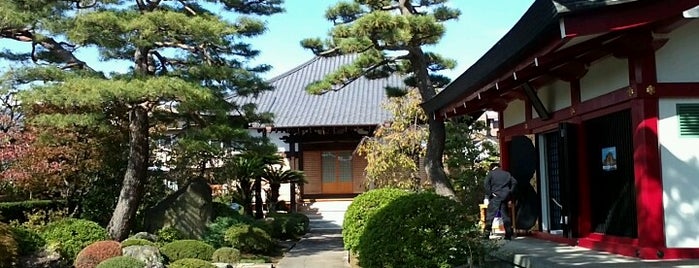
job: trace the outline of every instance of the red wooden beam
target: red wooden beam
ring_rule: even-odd
[[[640,1],[636,3],[612,6],[589,12],[584,12],[563,17],[560,22],[561,28],[561,37],[569,37],[582,36],[624,30],[650,24],[659,21],[668,19],[681,13],[686,10],[699,5],[699,0],[677,0],[673,1]]]

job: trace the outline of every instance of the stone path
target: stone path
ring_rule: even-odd
[[[347,252],[343,247],[341,230],[334,230],[313,231],[305,236],[292,248],[285,255],[276,266],[278,268],[349,268],[347,257]]]

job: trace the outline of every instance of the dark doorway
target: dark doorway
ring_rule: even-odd
[[[547,190],[548,200],[549,226],[551,230],[562,230],[565,237],[578,237],[576,232],[577,227],[572,225],[577,224],[577,197],[578,173],[577,128],[575,124],[563,123],[559,125],[558,130],[544,134],[544,146],[546,161]]]
[[[586,121],[584,126],[586,139],[588,171],[590,185],[591,215],[592,231],[609,235],[637,238],[636,202],[633,163],[633,144],[630,111],[625,110]]]
[[[546,171],[548,182],[548,205],[550,218],[549,225],[551,230],[562,230],[562,205],[560,175],[560,162],[559,145],[560,141],[558,138],[560,134],[556,131],[544,134],[546,158]]]
[[[517,229],[527,230],[533,227],[539,219],[540,211],[540,203],[538,194],[530,182],[534,175],[538,164],[538,158],[536,149],[532,140],[526,136],[514,136],[508,145],[510,156],[510,163],[509,168],[512,175],[518,181],[517,186],[514,192],[514,198],[516,201],[516,220],[515,225]]]

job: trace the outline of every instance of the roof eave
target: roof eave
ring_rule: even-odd
[[[423,108],[430,114],[440,109],[452,100],[470,93],[477,86],[486,84],[497,77],[501,73],[519,62],[526,56],[528,51],[535,49],[544,39],[554,37],[560,38],[558,15],[558,8],[550,1],[535,1],[510,31],[506,34],[482,57],[436,96],[422,104]]]

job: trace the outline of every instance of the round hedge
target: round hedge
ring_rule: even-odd
[[[226,231],[224,239],[233,247],[238,249],[244,253],[267,253],[273,250],[275,245],[271,237],[268,232],[261,228],[246,224],[239,224],[231,227]]]
[[[157,247],[157,245],[155,243],[145,239],[134,238],[130,238],[121,242],[121,247],[124,248],[130,246],[150,246]]]
[[[216,266],[211,263],[207,261],[202,260],[193,258],[185,258],[187,259],[182,259],[174,262],[169,265],[168,268],[216,268]]]
[[[41,236],[47,243],[47,245],[55,247],[61,255],[72,262],[80,251],[87,246],[95,242],[108,239],[108,235],[106,229],[94,222],[86,220],[70,218],[66,218],[49,224],[41,231]]]
[[[21,226],[17,226],[15,227],[11,227],[15,239],[19,247],[19,252],[18,252],[20,256],[26,256],[32,254],[40,249],[45,246],[46,242],[40,235],[36,230],[31,229]]]
[[[453,267],[465,264],[470,256],[470,248],[477,248],[481,242],[475,232],[474,223],[467,220],[465,208],[455,201],[433,193],[420,193],[402,196],[397,198],[376,212],[367,222],[363,233],[356,248],[360,264],[363,268],[384,267]]]
[[[196,240],[177,240],[164,245],[160,249],[161,254],[168,260],[166,261],[172,262],[183,259],[191,258],[203,260],[210,260],[215,250],[212,246],[202,241]]]
[[[274,219],[269,223],[271,226],[271,231],[270,233],[272,237],[280,239],[292,239],[304,235],[308,232],[310,220],[306,215],[299,213],[271,213],[266,217]]]
[[[217,248],[225,246],[224,238],[226,230],[232,226],[239,224],[254,224],[255,220],[249,216],[238,214],[236,211],[236,214],[233,214],[228,217],[221,217],[217,218],[211,223],[207,225],[207,228],[203,236],[203,241]]]
[[[180,240],[185,238],[183,233],[179,230],[173,227],[169,226],[165,227],[164,227],[156,232],[157,240],[157,242],[162,243],[169,243],[175,241]]]
[[[93,243],[81,250],[75,259],[74,266],[76,268],[94,268],[100,263],[108,259],[122,255],[121,244],[116,241],[107,240],[109,241],[100,241]]]
[[[147,264],[133,257],[127,256],[117,256],[119,257],[114,257],[106,260],[98,264],[95,268],[143,268]]]
[[[17,242],[11,229],[7,224],[0,222],[0,268],[9,267],[13,267],[17,261],[19,251]]]
[[[237,263],[241,258],[241,254],[239,250],[234,248],[228,247],[223,247],[218,249],[213,253],[212,260],[213,262],[222,263]]]
[[[355,197],[353,201],[348,208],[344,216],[342,233],[344,245],[346,249],[354,251],[357,246],[365,228],[366,224],[377,211],[399,197],[408,195],[410,193],[404,190],[392,188],[382,188],[365,192]]]

